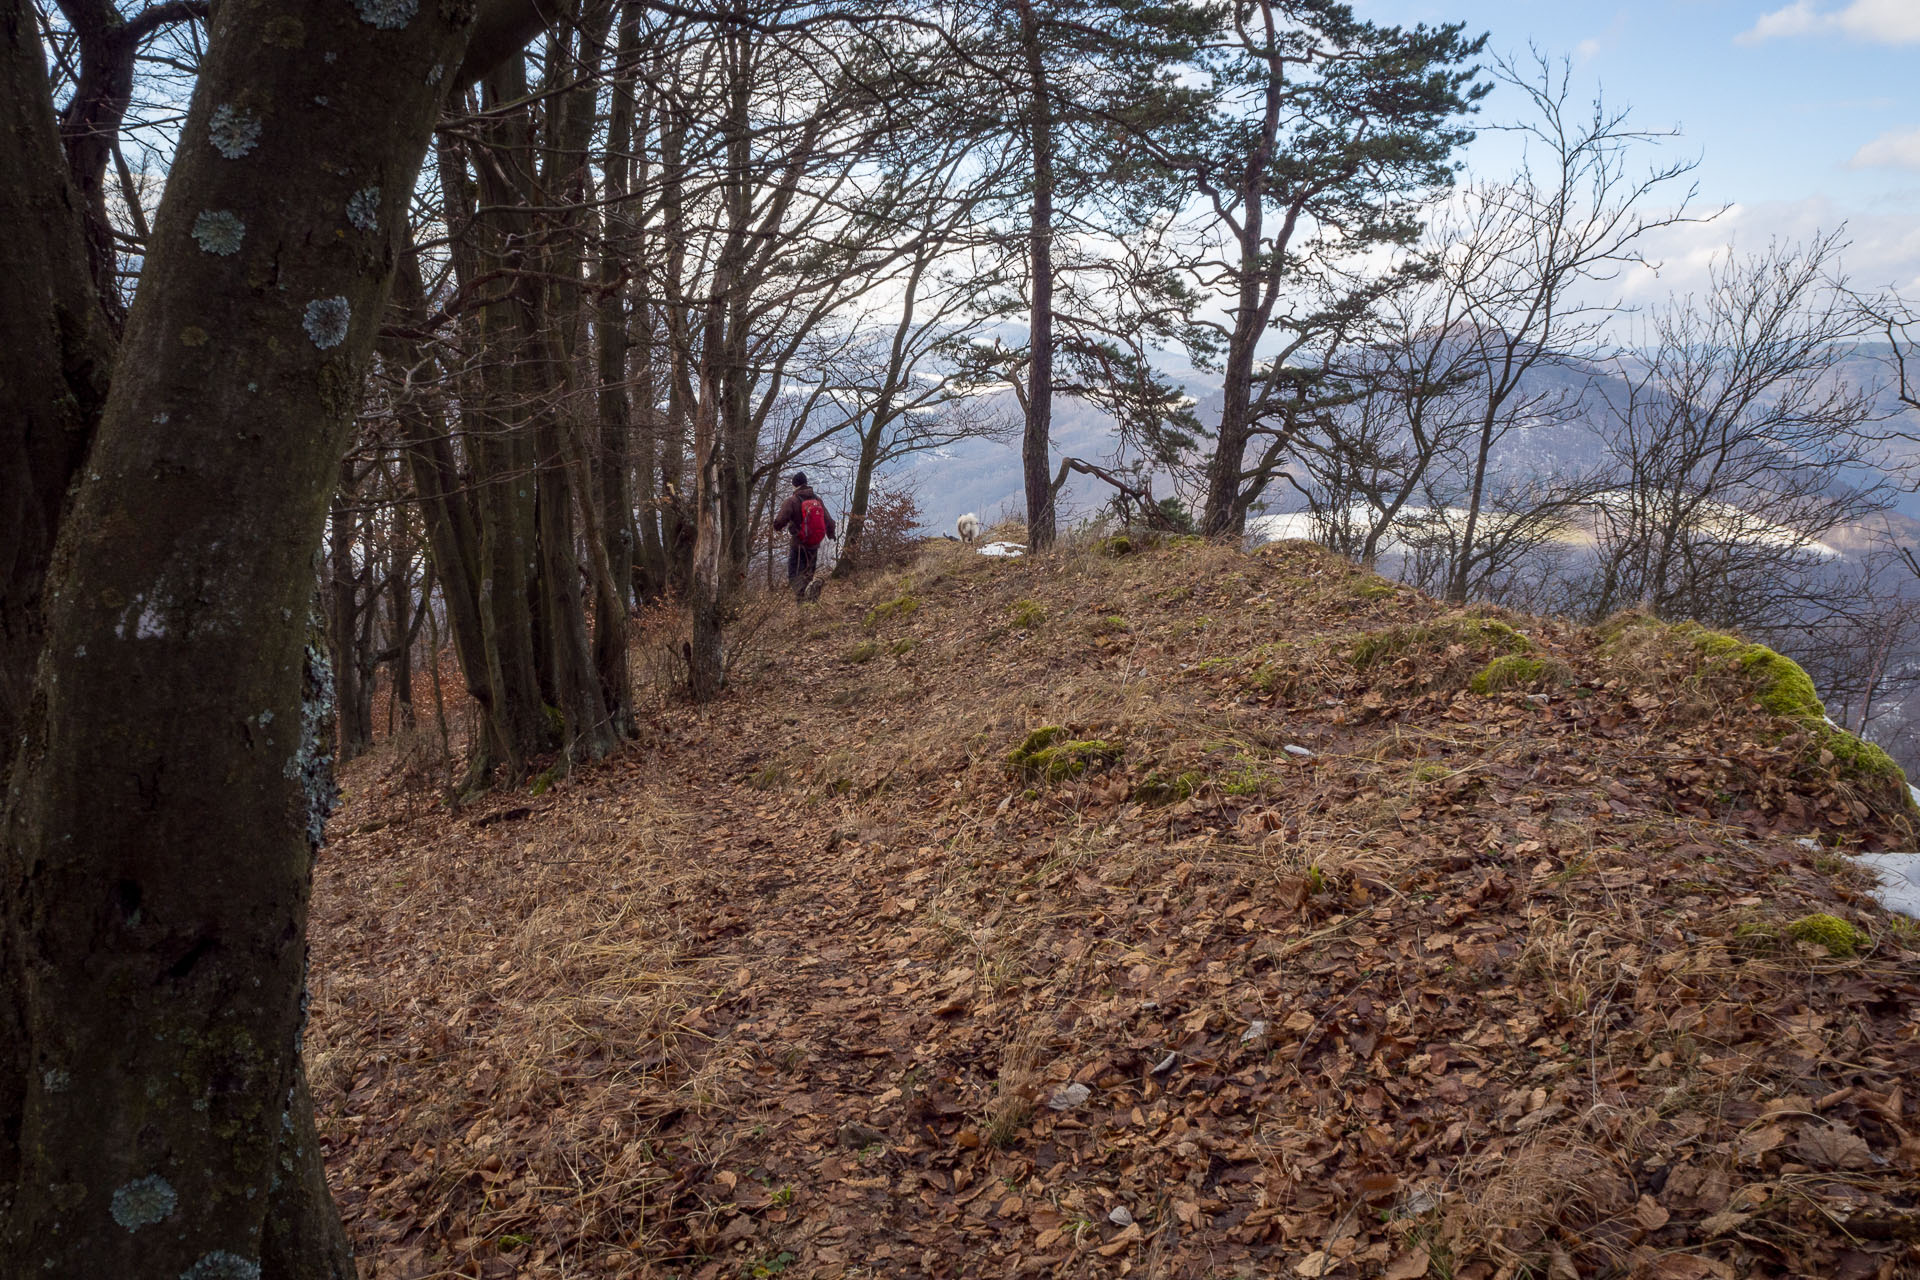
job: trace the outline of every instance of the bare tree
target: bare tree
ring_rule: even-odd
[[[1445,586],[1447,599],[1464,603],[1477,576],[1485,576],[1482,524],[1488,517],[1496,447],[1513,431],[1566,420],[1579,412],[1579,394],[1571,388],[1557,389],[1537,375],[1555,370],[1583,371],[1608,350],[1607,328],[1621,308],[1601,291],[1627,267],[1644,262],[1646,239],[1655,231],[1691,220],[1691,189],[1663,208],[1656,205],[1695,166],[1680,160],[1636,174],[1629,167],[1638,148],[1665,135],[1632,127],[1625,111],[1612,110],[1596,99],[1586,115],[1575,114],[1568,69],[1536,56],[1531,69],[1502,62],[1499,77],[1527,95],[1533,115],[1515,127],[1531,149],[1517,176],[1501,184],[1472,184],[1442,237],[1443,276],[1459,296],[1475,337],[1477,419],[1457,503],[1464,515]]]
[[[1646,352],[1620,358],[1622,391],[1610,407],[1609,452],[1615,478],[1592,506],[1599,561],[1581,597],[1584,613],[1598,617],[1626,604],[1643,603],[1658,613],[1763,633],[1805,625],[1828,588],[1822,579],[1833,554],[1820,540],[1887,507],[1892,491],[1869,470],[1880,444],[1874,389],[1850,385],[1838,372],[1859,332],[1859,316],[1842,288],[1828,279],[1841,244],[1831,235],[1801,248],[1777,245],[1758,255],[1727,258],[1714,267],[1706,296],[1681,300],[1653,318]]]

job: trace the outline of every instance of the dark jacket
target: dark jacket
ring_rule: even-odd
[[[802,486],[793,490],[775,516],[772,527],[776,532],[790,529],[794,536],[798,536],[801,505],[806,499],[819,497],[811,486]],[[826,533],[828,538],[837,538],[836,522],[828,510],[826,516]],[[822,502],[823,511],[826,505]]]

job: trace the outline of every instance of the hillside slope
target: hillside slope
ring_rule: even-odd
[[[633,750],[535,796],[500,795],[455,816],[414,804],[376,759],[354,773],[316,886],[311,1069],[335,1182],[370,1276],[1081,1276],[1698,1277],[1920,1276],[1920,935],[1870,903],[1843,847],[1913,847],[1905,782],[1808,715],[1788,669],[1724,638],[1627,619],[1596,633],[1506,615],[1460,614],[1297,544],[1252,554],[1194,545],[1006,562],[937,546],[915,571],[776,614],[738,661],[734,694],[713,708],[663,707]]]

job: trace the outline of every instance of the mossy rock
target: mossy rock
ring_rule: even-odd
[[[1067,738],[1067,730],[1057,726],[1047,726],[1032,731],[1008,757],[1008,763],[1015,772],[1034,780],[1055,783],[1081,776],[1090,769],[1116,763],[1124,756],[1124,744],[1097,739],[1071,740]]]
[[[1347,591],[1353,598],[1369,601],[1393,597],[1398,590],[1394,584],[1376,575],[1368,575],[1353,579]]]
[[[852,664],[862,664],[871,660],[880,653],[880,645],[874,641],[867,641],[854,646],[843,655],[843,660]]]
[[[1349,657],[1355,669],[1377,681],[1429,690],[1465,689],[1476,671],[1498,658],[1529,653],[1531,646],[1526,637],[1505,622],[1491,618],[1455,615],[1420,623],[1398,625],[1365,634],[1356,641]]]
[[[921,606],[919,600],[911,594],[907,585],[903,584],[901,592],[895,599],[877,605],[865,615],[864,624],[870,631],[888,620],[909,617]]]
[[[1205,774],[1191,770],[1168,776],[1155,772],[1149,773],[1134,790],[1132,798],[1137,802],[1149,805],[1166,805],[1190,798],[1205,783]]]
[[[1868,935],[1847,921],[1826,913],[1815,913],[1796,920],[1786,927],[1788,934],[1796,939],[1823,947],[1832,957],[1843,958],[1854,956],[1870,942]]]
[[[1010,614],[1012,622],[1018,627],[1030,630],[1035,629],[1045,623],[1047,615],[1044,608],[1036,600],[1025,599],[1016,603]]]
[[[1100,554],[1116,558],[1132,554],[1138,549],[1133,539],[1126,535],[1114,535],[1095,542],[1095,550]]]
[[[1451,617],[1430,622],[1397,626],[1366,634],[1356,643],[1351,658],[1355,667],[1363,670],[1379,662],[1407,654],[1424,653],[1439,654],[1457,645],[1471,651],[1496,655],[1526,653],[1531,647],[1527,639],[1506,623],[1491,618]]]
[[[1475,694],[1492,695],[1509,690],[1537,688],[1546,683],[1566,683],[1568,673],[1561,664],[1531,655],[1517,654],[1497,658],[1479,670],[1469,682],[1469,687]]]

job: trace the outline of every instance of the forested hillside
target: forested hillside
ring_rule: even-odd
[[[1663,122],[1711,60],[1630,105],[1600,93],[1597,36],[1535,33],[1583,7],[1377,0],[0,0],[0,1280],[344,1280],[529,1275],[1699,1277],[1916,1274],[1914,932],[1875,908],[1861,851],[1898,858],[1920,838],[1900,759],[1920,760],[1920,555],[1913,510],[1920,317],[1911,235],[1855,245],[1837,216],[1736,236],[1739,203],[1779,174],[1708,192],[1704,154]],[[1915,39],[1902,6],[1804,0],[1712,37],[1756,60],[1785,39]],[[1887,135],[1800,165],[1830,176],[1920,165],[1920,135]],[[1749,110],[1795,112],[1810,57]],[[1730,4],[1662,11],[1668,28],[1729,20]]]
[[[313,1075],[322,1142],[370,1274],[741,1276],[1894,1276],[1914,1266],[1920,933],[1867,898],[1847,851],[1910,843],[1919,816],[1897,771],[1797,702],[1792,668],[1710,634],[1630,615],[1593,630],[1491,610],[1453,610],[1300,544],[1247,554],[1187,543],[1086,545],[1047,560],[998,560],[939,545],[912,566],[802,612],[784,604],[740,656],[738,696],[696,712],[669,701],[641,721],[647,744],[533,794],[505,794],[445,816],[389,753],[356,764],[316,886]]]

